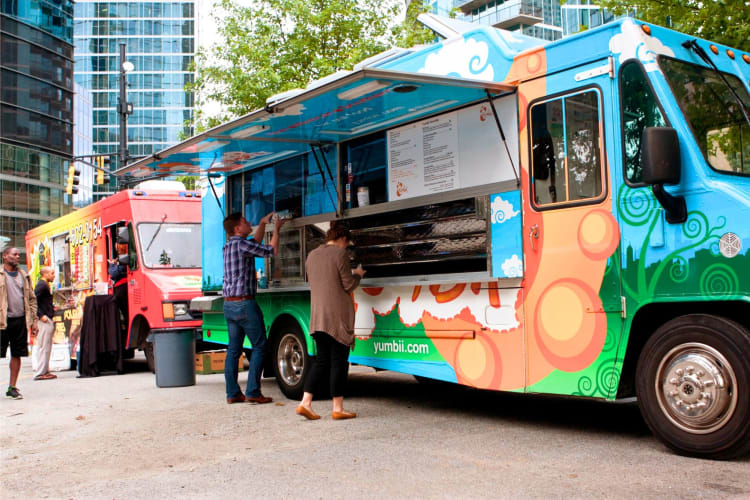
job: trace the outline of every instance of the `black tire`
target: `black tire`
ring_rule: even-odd
[[[735,322],[718,316],[702,314],[694,314],[679,317],[661,326],[646,343],[639,357],[635,382],[640,409],[645,421],[654,434],[669,447],[681,454],[714,459],[728,459],[740,456],[750,451],[750,348],[750,330]]]
[[[273,369],[279,387],[286,397],[293,400],[300,400],[303,394],[305,381],[310,371],[311,359],[307,352],[307,346],[303,332],[296,322],[284,323],[275,333],[273,345]]]
[[[155,373],[155,366],[154,351],[153,342],[146,341],[143,348],[144,353],[146,358],[148,369],[153,373]]]
[[[432,388],[437,387],[448,384],[448,383],[444,381],[422,376],[417,375],[413,375],[416,381],[421,385],[427,388]]]

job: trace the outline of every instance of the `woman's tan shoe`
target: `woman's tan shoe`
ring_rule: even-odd
[[[309,420],[316,420],[321,418],[320,415],[316,414],[310,410],[301,405],[299,405],[296,409],[296,413],[297,415],[301,415],[308,419]]]
[[[349,419],[356,418],[357,414],[353,412],[343,411],[340,412],[334,411],[332,413],[332,419],[337,420]]]

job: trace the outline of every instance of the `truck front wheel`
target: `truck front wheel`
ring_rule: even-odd
[[[679,317],[661,326],[646,343],[638,361],[636,380],[636,390],[640,408],[644,419],[654,434],[668,446],[679,453],[712,459],[726,459],[742,455],[750,450],[750,356],[750,332],[743,326],[733,321],[713,315],[695,314]]]
[[[286,397],[295,400],[301,400],[303,393],[305,380],[310,370],[311,361],[307,351],[305,339],[300,327],[295,323],[288,323],[281,326],[280,330],[275,338],[273,353],[274,357],[274,370],[278,385]]]

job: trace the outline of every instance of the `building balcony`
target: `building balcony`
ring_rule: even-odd
[[[472,22],[483,25],[489,25],[501,29],[506,29],[521,25],[531,26],[543,22],[543,12],[541,7],[531,5],[531,2],[520,0],[513,0],[502,3],[485,0],[454,0],[454,6],[460,9],[466,15],[471,17]],[[472,13],[477,10],[481,11],[477,14]],[[481,6],[488,6],[482,11]]]

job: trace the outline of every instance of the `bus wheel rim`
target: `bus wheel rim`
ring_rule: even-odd
[[[301,379],[304,367],[304,356],[303,349],[296,335],[292,333],[287,333],[282,336],[277,353],[277,362],[280,376],[285,384],[291,386],[297,385]]]
[[[725,357],[713,347],[700,343],[686,343],[677,346],[670,350],[658,366],[655,387],[660,408],[668,419],[680,429],[693,434],[707,434],[719,430],[729,421],[737,405],[736,377],[733,369]]]

